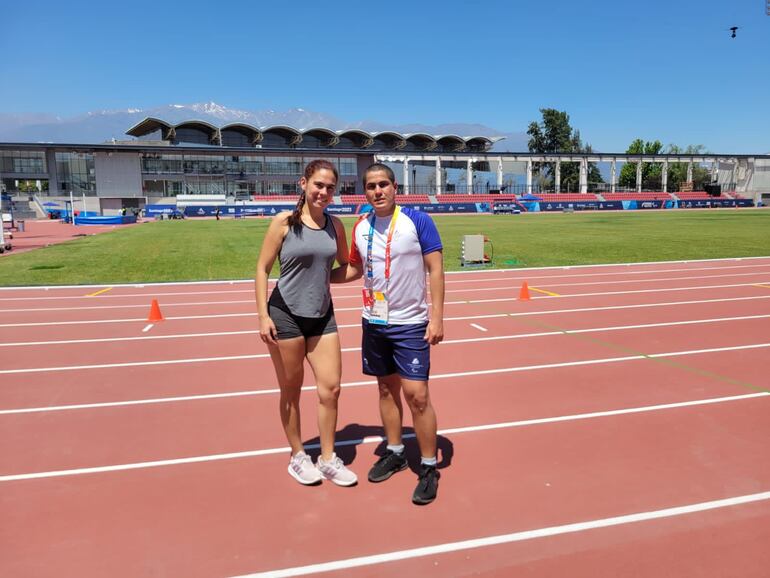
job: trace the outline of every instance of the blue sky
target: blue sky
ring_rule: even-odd
[[[167,104],[213,101],[231,108],[281,110],[297,107],[326,113],[347,121],[374,120],[390,124],[480,123],[507,132],[524,131],[543,106],[566,110],[585,141],[602,151],[622,151],[635,137],[680,145],[703,144],[712,152],[770,153],[770,16],[765,15],[765,0],[649,0],[645,2],[470,0],[364,2],[358,1],[211,2],[133,1],[129,3],[28,1],[5,4],[0,42],[0,113],[48,112],[64,116],[104,109],[150,108]],[[726,28],[740,26],[736,40]]]

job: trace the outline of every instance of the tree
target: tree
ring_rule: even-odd
[[[566,112],[548,108],[539,110],[542,116],[542,122],[531,122],[527,131],[529,136],[528,147],[530,152],[543,154],[554,153],[591,153],[593,148],[588,144],[583,145],[579,131],[572,129],[569,120],[569,116]],[[579,182],[579,166],[575,163],[564,163],[561,167],[561,190],[577,190]],[[533,168],[535,180],[547,187],[553,186],[555,175],[555,167],[553,163],[535,163]],[[603,178],[594,163],[588,163],[588,182],[603,182]]]
[[[625,153],[641,155],[670,154],[705,154],[704,145],[690,145],[684,149],[671,143],[665,152],[663,146],[659,140],[645,142],[641,139],[634,139]],[[662,163],[642,163],[642,190],[662,190]],[[675,191],[679,189],[681,184],[687,180],[687,163],[669,163],[667,184],[670,191]],[[627,163],[622,167],[618,183],[621,187],[636,188],[636,163]],[[707,169],[699,165],[693,165],[693,182],[696,190],[702,190],[704,184],[710,182],[710,175]]]
[[[662,167],[657,163],[642,163],[642,188],[646,190],[660,189],[662,185]],[[645,142],[641,139],[635,139],[625,152],[629,154],[648,155],[661,154],[663,147],[662,143],[658,140]],[[632,188],[636,188],[637,163],[625,163],[621,170],[619,181],[620,187]]]
[[[676,191],[680,189],[682,183],[687,181],[687,163],[669,163],[668,178],[668,187],[670,191]],[[711,183],[711,175],[709,170],[699,164],[693,163],[692,172],[693,189],[699,191],[704,190],[704,185]],[[671,144],[666,152],[669,154],[677,154],[684,155],[697,154],[699,155],[708,153],[703,145],[690,145],[683,149],[677,145]]]

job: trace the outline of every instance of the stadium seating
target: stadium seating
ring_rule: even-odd
[[[606,201],[633,200],[672,200],[670,193],[660,192],[643,192],[639,193],[635,192],[623,192],[621,193],[603,193],[602,195]]]
[[[293,204],[298,201],[299,195],[255,195],[252,197],[252,201],[260,203],[275,204]]]
[[[586,202],[597,201],[598,197],[593,193],[536,193],[532,195],[539,198],[545,202]]]
[[[680,192],[676,193],[677,197],[682,200],[705,199],[727,199],[730,198],[722,194],[718,196],[711,196],[707,193],[703,191],[694,191],[692,192]]]
[[[509,202],[517,200],[516,196],[511,194],[496,194],[492,195],[484,194],[464,194],[444,193],[446,194],[437,195],[436,198],[439,203],[474,203],[481,202],[488,203],[497,201],[500,202]]]

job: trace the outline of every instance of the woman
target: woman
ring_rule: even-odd
[[[315,160],[308,164],[299,182],[302,192],[294,212],[283,212],[274,217],[264,239],[258,262],[256,276],[256,297],[260,323],[260,338],[267,344],[280,386],[280,416],[292,453],[288,468],[289,474],[299,482],[306,485],[318,484],[323,477],[338,485],[349,486],[357,483],[357,478],[334,453],[334,443],[341,376],[341,352],[330,292],[330,276],[335,258],[342,267],[348,263],[348,250],[345,230],[340,220],[325,213],[324,209],[331,202],[339,176],[333,164],[324,160]],[[306,357],[316,378],[319,401],[318,418],[321,453],[316,466],[304,451],[301,438],[299,401],[304,374],[303,362]],[[280,263],[280,276],[268,302],[267,283],[269,274],[277,257]]]

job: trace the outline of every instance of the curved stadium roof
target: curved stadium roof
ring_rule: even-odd
[[[359,129],[348,129],[336,131],[322,127],[313,127],[303,130],[284,125],[276,125],[259,127],[244,123],[231,123],[218,127],[201,120],[193,119],[173,124],[157,118],[147,117],[127,130],[125,134],[139,138],[161,131],[161,139],[174,143],[188,143],[238,147],[264,146],[268,148],[309,149],[325,148],[334,149],[388,150],[410,152],[440,152],[447,153],[467,151],[486,152],[503,137],[491,137],[480,135],[461,136],[457,135],[432,135],[425,133],[409,133],[403,134],[393,131],[370,132]]]

